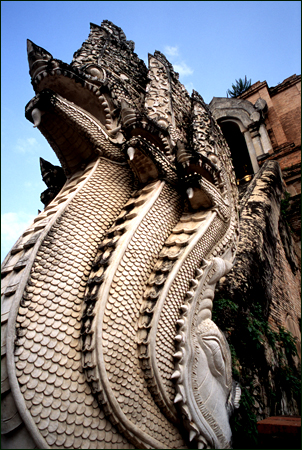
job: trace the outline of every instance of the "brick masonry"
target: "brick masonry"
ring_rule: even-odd
[[[296,270],[293,271],[283,246],[280,235],[279,235],[276,243],[274,267],[272,285],[272,299],[270,307],[269,320],[272,327],[278,332],[278,326],[288,327],[289,318],[298,325],[291,330],[290,330],[298,340],[297,345],[298,353],[302,354],[300,349],[301,343],[301,337],[299,331],[298,321],[301,316],[301,297],[300,272]]]
[[[240,236],[234,269],[217,283],[215,300],[222,299],[233,301],[239,307],[238,311],[245,311],[248,315],[259,303],[263,315],[277,334],[280,326],[291,332],[296,339],[298,356],[294,356],[290,364],[294,367],[299,367],[301,355],[301,336],[299,323],[301,316],[301,297],[299,261],[295,251],[291,232],[280,207],[284,186],[280,168],[276,161],[266,161],[245,190],[240,190]],[[286,396],[286,386],[278,378],[274,353],[267,342],[257,350],[257,356],[258,366],[252,362],[252,349],[250,358],[244,361],[233,340],[232,343],[241,363],[237,367],[240,382],[242,387],[249,389],[254,401],[252,409],[258,420],[273,415],[288,415],[299,414],[299,408],[294,397]],[[245,315],[237,314],[231,333],[236,333],[237,324]],[[253,390],[249,386],[247,380],[249,376],[253,376]],[[288,447],[265,446],[260,448],[286,448]],[[272,399],[278,396],[278,404]],[[282,402],[280,398],[280,391],[282,391]]]
[[[257,423],[257,427],[259,435],[259,440],[260,448],[282,449],[287,448],[301,448],[301,417],[273,416],[260,421]]]
[[[266,159],[274,159],[279,162],[288,190],[291,195],[295,195],[301,192],[301,176],[300,172],[301,160],[301,75],[293,75],[274,87],[269,87],[266,81],[262,82],[256,82],[243,94],[238,97],[249,101],[254,105],[258,98],[262,98],[266,101],[268,108],[265,119],[265,123],[273,148],[273,153]],[[297,165],[295,176],[287,177],[286,170],[291,169]]]

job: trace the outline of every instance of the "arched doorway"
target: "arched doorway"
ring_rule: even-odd
[[[225,121],[218,122],[221,128],[223,134],[227,142],[230,149],[234,168],[236,176],[238,182],[241,180],[245,181],[249,181],[254,173],[253,167],[251,161],[245,139],[239,127],[235,122],[229,120]]]

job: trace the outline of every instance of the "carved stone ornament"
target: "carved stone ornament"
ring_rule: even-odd
[[[2,405],[2,448],[126,448],[231,448],[230,413],[239,404],[240,390],[232,381],[230,352],[224,336],[211,319],[215,285],[232,267],[238,239],[237,189],[229,149],[217,124],[203,100],[197,92],[189,96],[171,65],[159,51],[149,57],[149,71],[134,52],[134,43],[127,40],[121,29],[105,20],[100,27],[91,23],[91,33],[69,65],[54,59],[51,54],[28,41],[28,58],[35,96],[26,107],[26,116],[45,137],[58,156],[66,177],[65,184],[17,241],[2,265]]]

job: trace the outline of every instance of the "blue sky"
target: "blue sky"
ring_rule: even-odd
[[[88,37],[91,22],[98,24],[107,19],[123,29],[127,39],[135,41],[135,52],[147,63],[147,55],[157,50],[162,51],[180,74],[180,80],[190,92],[195,88],[208,104],[213,97],[225,97],[234,80],[246,76],[254,82],[266,80],[269,86],[275,86],[289,76],[301,73],[301,1],[56,1],[1,1],[1,8],[1,140],[1,178],[2,184],[1,207],[1,261],[21,234],[43,206],[40,200],[40,193],[47,188],[42,181],[39,166],[39,156],[55,164],[59,164],[55,154],[43,136],[24,117],[24,107],[34,95],[29,76],[26,49],[26,38],[47,50],[56,58],[70,64],[74,53]]]

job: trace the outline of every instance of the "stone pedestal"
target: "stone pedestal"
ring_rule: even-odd
[[[277,416],[275,417],[269,417],[256,423],[259,435],[259,448],[274,449],[301,449],[301,417],[295,416]]]

